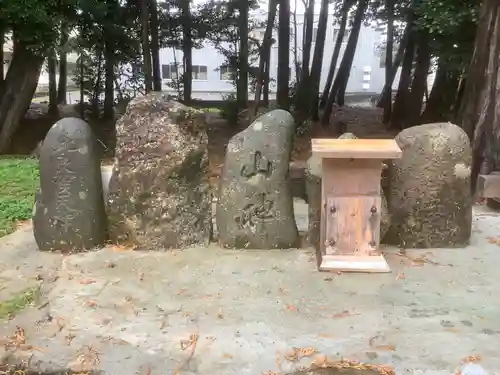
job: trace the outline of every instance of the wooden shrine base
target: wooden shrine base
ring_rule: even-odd
[[[390,268],[383,255],[366,256],[338,255],[323,255],[320,267],[319,268],[320,271],[330,271],[353,272],[382,273],[387,273],[391,272]]]

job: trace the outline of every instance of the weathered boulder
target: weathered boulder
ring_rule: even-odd
[[[288,177],[294,130],[294,120],[290,113],[283,110],[274,110],[257,118],[248,128],[237,134],[229,141],[224,166],[220,178],[219,193],[216,217],[220,244],[225,247],[234,248],[269,249],[298,247],[299,242],[298,231],[295,223],[292,196]]]
[[[105,209],[104,205],[99,153],[96,139],[87,123],[79,118],[63,118],[53,125],[47,134],[40,150],[40,189],[37,194],[33,216],[33,227],[35,239],[40,250],[82,251],[103,245],[107,237]]]
[[[391,227],[385,240],[390,243],[409,248],[454,247],[467,244],[471,234],[472,200],[470,189],[471,148],[466,133],[459,127],[450,123],[436,123],[412,127],[404,130],[397,135],[396,140],[403,152],[402,158],[394,160],[390,163],[389,172],[390,183],[389,208],[392,218]]]
[[[308,197],[309,209],[308,207],[309,224],[307,240],[308,244],[318,249],[320,245],[320,234],[322,182],[322,163],[321,159],[311,155],[307,162],[306,175],[306,188]],[[381,213],[380,234],[380,238],[383,239],[389,228],[390,224],[390,218],[386,196],[381,187]],[[344,133],[338,139],[356,139],[357,137],[351,133]]]
[[[158,250],[176,248],[184,248],[194,245],[205,246],[209,244],[212,233],[212,220],[211,197],[208,175],[208,141],[202,113],[165,97],[161,94],[156,93],[135,99],[129,103],[126,112],[117,122],[117,142],[115,163],[110,181],[107,204],[111,239],[118,243],[123,243],[143,249]]]

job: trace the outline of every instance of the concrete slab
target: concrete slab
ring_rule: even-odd
[[[216,246],[164,253],[154,252],[137,252],[113,248],[78,255],[64,256],[37,252],[28,229],[0,240],[0,276],[7,285],[9,277],[15,279],[14,269],[26,279],[39,269],[57,269],[57,279],[46,281],[46,303],[40,308],[30,309],[0,327],[0,335],[10,335],[18,325],[25,330],[26,341],[13,358],[30,360],[31,369],[42,371],[68,369],[81,370],[99,369],[103,374],[129,375],[136,374],[201,374],[206,375],[288,373],[313,362],[314,354],[299,361],[289,361],[291,348],[312,348],[331,359],[348,358],[374,364],[392,365],[398,374],[409,373],[452,374],[466,356],[479,355],[482,359],[480,363],[490,374],[500,373],[500,278],[497,271],[500,260],[500,215],[477,206],[474,219],[474,233],[470,247],[458,249],[411,250],[403,254],[396,248],[385,248],[384,252],[393,271],[389,274],[334,274],[317,272],[312,249],[281,251],[226,251]],[[190,338],[197,337],[196,344],[189,346]]]

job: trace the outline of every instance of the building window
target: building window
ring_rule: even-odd
[[[193,80],[206,80],[208,79],[207,70],[207,66],[192,65],[192,76]]]
[[[220,80],[226,81],[230,81],[235,80],[236,76],[236,72],[234,68],[229,66],[220,66],[219,70],[220,72]]]
[[[170,64],[166,64],[162,65],[162,78],[165,79],[178,79],[179,77],[179,70],[178,66],[172,63]]]

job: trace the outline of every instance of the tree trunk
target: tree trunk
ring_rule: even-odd
[[[270,106],[269,105],[269,101],[270,81],[270,65],[268,62],[265,66],[264,75],[263,99],[262,104],[266,107]],[[270,60],[271,48],[270,48],[265,52],[267,53],[266,57],[266,61],[269,62]]]
[[[80,97],[79,102],[80,115],[82,119],[85,119],[84,92],[85,94],[84,83],[84,68],[85,64],[84,59],[84,54],[83,49],[84,48],[80,47],[80,54],[79,75],[80,93],[79,91]],[[83,32],[83,28],[81,28],[79,32]]]
[[[265,30],[263,43],[261,47],[260,54],[259,68],[257,78],[255,93],[254,106],[251,113],[252,117],[255,117],[257,113],[264,83],[265,77],[266,66],[269,66],[269,55],[268,50],[270,50],[272,41],[272,35],[273,27],[277,11],[277,1],[271,0],[269,2],[267,25]]]
[[[249,3],[245,0],[238,0],[239,10],[239,21],[238,19],[239,39],[238,71],[237,88],[237,98],[238,108],[241,110],[247,108],[248,102],[248,64],[249,44],[248,40],[249,28],[248,22],[249,12]]]
[[[14,40],[14,48],[11,63],[5,79],[4,90],[0,104],[0,154],[4,154],[8,153],[12,138],[19,125],[30,105],[33,96],[37,86],[44,58],[36,55],[35,56],[29,47],[18,41]]]
[[[68,76],[67,53],[67,46],[69,37],[68,30],[68,25],[64,20],[61,24],[61,32],[59,50],[59,79],[57,91],[57,104],[67,104],[67,82]]]
[[[3,87],[5,78],[4,61],[5,61],[4,54],[3,42],[5,39],[5,31],[4,26],[0,26],[0,39],[2,42],[2,47],[0,53],[1,64],[0,65],[0,101],[3,91]]]
[[[160,57],[159,53],[160,49],[159,40],[159,32],[158,9],[157,0],[149,0],[150,23],[151,43],[152,66],[153,86],[153,90],[160,92],[162,91],[162,81],[160,63]]]
[[[336,99],[338,106],[343,106],[345,102],[345,94],[354,58],[363,19],[370,0],[360,0],[354,19],[352,29],[346,48],[341,65],[339,68],[339,74],[342,69],[342,65],[344,65],[344,70],[340,77]]]
[[[56,69],[57,65],[56,54],[54,48],[50,48],[48,52],[47,63],[48,73],[49,83],[48,81],[49,98],[49,102],[48,113],[53,116],[57,116],[58,111],[57,100],[57,88]]]
[[[342,44],[346,30],[350,2],[349,0],[345,0],[343,6],[341,13],[341,20],[339,30],[336,41],[331,61],[327,78],[321,99],[320,104],[320,108],[324,108],[326,104],[333,80]]]
[[[141,34],[142,38],[143,66],[143,71],[145,79],[145,89],[146,93],[151,92],[153,88],[152,75],[152,67],[150,46],[149,35],[149,0],[140,0],[141,12],[140,16],[141,18]]]
[[[113,27],[110,26],[114,24],[114,17],[117,6],[115,0],[106,0],[107,5],[106,22],[103,32],[104,34],[104,53],[105,75],[104,98],[103,118],[106,122],[114,118],[114,81],[115,73],[114,75],[115,59],[115,39],[113,33]]]
[[[413,20],[414,19],[413,12],[410,12],[407,20],[407,24],[404,32],[399,44],[399,47],[393,63],[391,73],[390,71],[390,76],[386,81],[383,88],[377,103],[377,108],[383,108],[384,104],[390,100],[392,105],[392,86],[396,75],[398,70],[401,65],[408,42],[412,28]]]
[[[386,45],[385,68],[385,86],[392,87],[393,76],[391,80],[391,78],[393,67],[393,52],[394,30],[394,12],[395,0],[386,0],[385,4],[387,20],[387,38]],[[389,123],[391,117],[392,107],[392,95],[386,95],[382,99],[385,101],[381,103],[384,109],[383,116],[383,123]]]
[[[319,107],[319,90],[323,59],[325,43],[328,18],[328,8],[329,0],[321,0],[321,5],[319,18],[317,35],[311,69],[310,78],[308,83],[310,96],[308,98],[309,106],[309,111],[311,118],[315,121],[319,120],[318,105]]]
[[[419,122],[422,124],[428,123],[449,121],[451,118],[451,112],[455,99],[459,84],[460,72],[453,70],[448,70],[446,62],[441,59],[439,61],[435,79],[426,105]]]
[[[394,104],[394,108],[391,120],[391,129],[402,129],[404,124],[408,108],[410,92],[409,92],[411,81],[412,68],[414,57],[415,48],[414,35],[412,31],[404,53],[403,62],[398,88]]]
[[[295,77],[295,84],[297,85],[299,81],[300,77],[300,64],[298,56],[298,37],[297,16],[297,0],[294,0],[294,11],[292,12],[293,22],[294,38],[293,42],[294,46],[293,57],[294,55]]]
[[[290,0],[280,0],[279,13],[278,47],[278,61],[277,84],[277,103],[280,108],[288,110],[289,106],[289,77],[290,55],[289,56],[290,48],[290,34],[289,30],[290,24]]]
[[[458,122],[470,137],[473,149],[473,159],[471,175],[472,192],[476,189],[477,177],[484,162],[490,165],[492,170],[498,170],[500,166],[499,152],[500,146],[500,108],[497,104],[500,100],[500,90],[498,78],[500,48],[500,3],[495,0],[485,0],[482,4],[478,25],[473,56],[468,72],[464,95]]]
[[[405,126],[406,127],[418,124],[422,112],[423,100],[427,86],[427,79],[430,66],[431,53],[429,43],[429,36],[424,30],[418,33],[417,49],[415,69],[409,96],[409,102],[412,105],[408,105],[406,113]]]
[[[345,92],[351,69],[355,53],[363,18],[368,5],[369,0],[359,0],[357,9],[355,14],[352,28],[341,63],[327,101],[322,119],[322,127],[328,127],[330,118],[333,110],[333,105],[336,99],[339,105],[343,105]]]
[[[192,51],[193,47],[192,42],[191,28],[192,20],[190,8],[190,0],[181,0],[181,8],[183,23],[182,34],[183,32],[183,41],[182,45],[183,53],[183,99],[186,104],[190,103],[192,99]]]
[[[303,43],[303,47],[301,69],[299,82],[297,84],[296,91],[295,106],[297,111],[298,121],[296,122],[300,122],[306,119],[308,114],[308,104],[309,95],[308,91],[310,72],[310,62],[314,20],[314,12],[315,0],[309,0],[308,6],[305,14]]]

